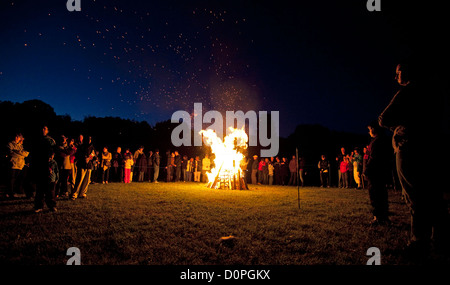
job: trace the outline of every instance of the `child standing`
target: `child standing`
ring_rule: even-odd
[[[131,169],[134,163],[133,159],[128,155],[126,155],[124,163],[124,183],[131,183]]]

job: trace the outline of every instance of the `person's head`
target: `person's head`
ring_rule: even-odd
[[[121,153],[121,149],[122,151],[121,147],[117,147],[116,151],[118,152],[116,153]]]
[[[354,151],[354,153],[358,155],[359,153],[359,148],[355,148]]]
[[[270,159],[266,158],[264,160],[266,163],[270,161],[268,160]]]
[[[344,154],[345,154],[345,148],[343,146],[341,149],[341,153]]]
[[[178,156],[179,155],[178,151],[176,151],[174,152],[175,156]]]
[[[321,155],[321,159],[324,160],[326,159],[326,156],[325,155]]]
[[[397,82],[399,85],[404,86],[408,85],[410,82],[414,77],[414,72],[412,67],[410,63],[406,62],[402,62],[404,63],[399,63],[396,67],[396,74],[395,78]]]
[[[49,130],[47,126],[44,126],[42,130],[43,135],[46,136],[49,132]]]
[[[70,147],[71,146],[74,146],[75,141],[73,140],[75,139],[71,139],[69,142]]]
[[[157,149],[156,148],[155,153],[159,153],[159,149]]]
[[[103,150],[104,153],[108,152],[108,148],[106,147],[104,147]]]
[[[81,142],[82,144],[84,137],[81,133],[79,136],[79,142]]]
[[[276,157],[276,161],[279,162],[280,160],[280,158],[278,157]]]
[[[346,156],[342,159],[346,162],[348,162],[348,160],[349,160],[347,156]]]

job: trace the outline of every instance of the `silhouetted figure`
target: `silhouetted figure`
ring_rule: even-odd
[[[436,149],[441,149],[439,145],[444,138],[440,136],[440,122],[442,113],[438,111],[441,106],[439,99],[440,94],[431,82],[432,78],[426,79],[419,75],[419,71],[432,74],[433,70],[421,69],[408,62],[399,64],[396,69],[396,80],[402,86],[386,108],[379,117],[380,126],[390,129],[393,133],[393,145],[396,156],[396,165],[399,179],[405,200],[411,210],[411,238],[408,251],[416,256],[424,256],[430,248],[432,237],[436,247],[446,246],[449,241],[448,210],[443,197],[443,189],[445,185],[439,185],[442,180],[433,178],[442,176],[441,168],[431,167],[438,165],[441,158],[438,154],[424,155],[424,150],[429,151]]]
[[[54,211],[56,208],[56,199],[54,190],[49,192],[49,170],[49,157],[52,157],[52,161],[54,154],[54,150],[56,143],[53,138],[48,135],[49,131],[48,126],[43,126],[42,133],[37,143],[35,156],[33,158],[34,169],[36,177],[36,186],[35,207],[35,211],[38,212],[42,211],[44,204],[44,200],[50,210]]]
[[[372,139],[367,149],[367,154],[368,156],[363,175],[367,179],[369,196],[372,208],[372,212],[374,217],[371,224],[375,225],[380,224],[389,223],[388,212],[388,194],[387,185],[391,172],[391,162],[393,154],[393,150],[389,138],[384,134],[383,129],[379,126],[377,122],[372,122],[368,127],[370,135]]]

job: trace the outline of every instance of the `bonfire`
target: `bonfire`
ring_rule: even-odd
[[[208,182],[207,187],[214,189],[237,189],[239,190],[248,189],[245,179],[244,173],[241,167],[245,162],[245,157],[242,151],[246,149],[248,145],[248,136],[243,129],[235,129],[230,127],[230,131],[223,141],[217,135],[214,130],[211,129],[199,131],[203,135],[203,139],[206,145],[210,146],[214,159],[214,167],[207,174]]]

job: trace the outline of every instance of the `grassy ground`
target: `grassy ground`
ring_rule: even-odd
[[[371,216],[367,190],[307,187],[300,189],[300,210],[297,203],[297,188],[276,186],[249,186],[250,190],[212,190],[198,183],[163,183],[144,183],[125,184],[113,183],[89,185],[88,199],[58,200],[58,212],[52,213],[47,210],[41,213],[34,213],[32,200],[21,199],[0,201],[0,264],[38,265],[52,265],[65,264],[68,259],[66,252],[69,247],[79,247],[82,264],[89,265],[320,265],[364,265],[367,261],[366,250],[371,247],[378,247],[381,252],[381,264],[398,265],[411,264],[398,253],[406,243],[409,229],[409,216],[399,192],[389,192],[392,226],[369,226]],[[219,239],[231,235],[235,238],[226,243]]]

